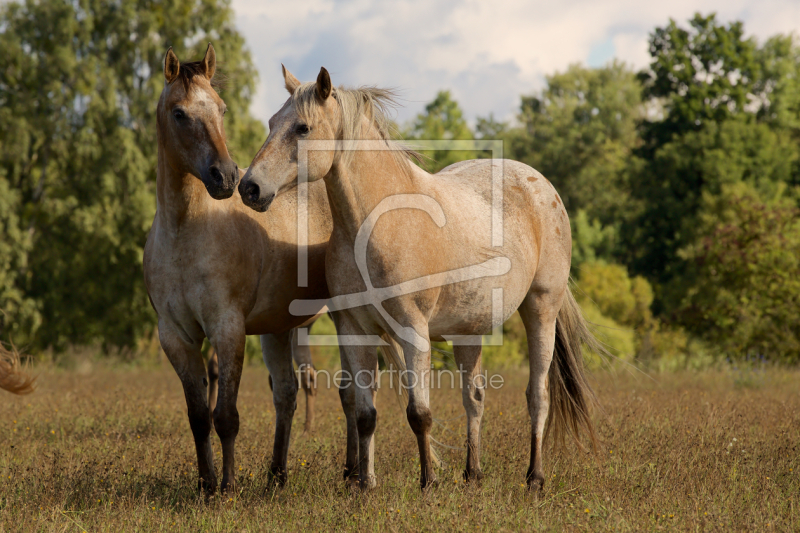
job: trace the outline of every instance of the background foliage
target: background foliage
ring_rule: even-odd
[[[650,66],[639,73],[616,60],[599,69],[575,65],[547,77],[544,89],[521,97],[518,117],[509,123],[483,116],[470,126],[450,91],[440,91],[417,118],[399,129],[406,139],[503,139],[506,156],[534,166],[555,184],[572,218],[573,268],[577,296],[588,316],[603,329],[605,340],[622,359],[687,361],[702,354],[736,358],[754,356],[783,361],[800,361],[798,261],[800,256],[797,191],[800,186],[800,47],[794,36],[777,35],[762,43],[746,36],[742,23],[719,24],[714,15],[697,15],[686,23],[671,20],[650,34]],[[144,291],[141,273],[142,249],[155,207],[155,105],[162,86],[161,61],[167,46],[173,46],[182,60],[198,59],[208,41],[213,41],[228,83],[222,94],[228,105],[226,129],[234,158],[245,165],[265,137],[265,128],[247,112],[257,77],[250,56],[233,24],[229,2],[213,0],[30,0],[3,4],[0,11],[0,250],[0,338],[42,349],[102,342],[107,348],[133,346],[150,337],[155,322]],[[525,341],[517,319],[505,325],[508,346],[485,353],[492,364],[513,363],[525,355]],[[428,170],[436,171],[456,161],[488,154],[441,151],[429,153]]]
[[[474,138],[503,138],[507,157],[529,163],[548,177],[560,193],[571,216],[573,236],[573,276],[577,281],[577,297],[610,349],[623,359],[690,361],[711,352],[718,357],[743,358],[755,355],[773,361],[800,361],[800,309],[797,286],[798,258],[798,188],[800,181],[800,48],[794,36],[776,35],[762,44],[745,37],[742,23],[720,24],[714,15],[697,15],[684,25],[672,20],[650,34],[650,67],[638,73],[616,61],[598,69],[574,65],[547,78],[544,90],[522,97],[517,121],[505,124],[488,117],[477,120]],[[442,138],[442,124],[457,124],[450,137],[465,135],[456,104],[435,107],[435,128],[424,114],[414,122],[414,138]],[[452,113],[452,118],[440,118],[442,111]]]
[[[234,158],[247,160],[265,138],[264,126],[247,113],[257,74],[242,39],[234,27],[228,2],[212,0],[121,0],[113,3],[100,0],[30,0],[24,3],[8,3],[0,7],[0,176],[0,307],[0,337],[42,348],[101,342],[106,346],[131,346],[153,329],[154,319],[145,291],[142,276],[142,250],[155,210],[156,104],[163,85],[162,57],[170,45],[184,61],[200,59],[208,41],[214,41],[221,68],[229,80],[223,95],[228,105],[226,129]]]

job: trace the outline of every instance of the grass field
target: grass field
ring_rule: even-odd
[[[125,369],[97,365],[77,370],[40,369],[37,392],[21,399],[3,393],[0,408],[0,522],[1,531],[171,531],[356,530],[591,530],[796,531],[800,529],[800,372],[788,371],[743,372],[717,371],[700,374],[621,375],[595,374],[594,379],[603,410],[595,416],[604,447],[596,457],[579,452],[573,444],[544,456],[548,483],[542,495],[529,494],[523,484],[529,451],[529,420],[523,398],[527,370],[505,371],[506,386],[487,393],[482,460],[485,477],[481,485],[466,485],[460,478],[465,452],[445,449],[437,487],[424,495],[419,491],[416,443],[390,390],[380,390],[376,461],[379,487],[368,495],[351,494],[342,482],[345,430],[336,390],[319,391],[317,428],[312,436],[301,435],[304,401],[300,398],[290,457],[290,482],[284,490],[268,491],[266,470],[271,452],[273,409],[265,370],[258,365],[245,368],[239,403],[241,429],[237,442],[239,493],[205,502],[196,491],[195,457],[180,384],[169,366]],[[433,391],[432,401],[436,417],[449,421],[435,431],[438,440],[458,447],[464,443],[459,390]],[[221,463],[219,441],[214,437],[218,471]]]

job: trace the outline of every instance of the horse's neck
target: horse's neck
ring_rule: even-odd
[[[353,159],[346,165],[335,164],[325,179],[334,225],[345,232],[349,239],[354,241],[359,229],[364,221],[381,201],[392,195],[418,192],[409,174],[393,156],[390,151],[378,150],[355,151]]]
[[[172,169],[159,148],[157,174],[157,209],[156,216],[161,226],[173,233],[177,233],[190,216],[198,211],[198,209],[207,198],[207,193],[202,183],[195,177],[190,174],[182,174]]]

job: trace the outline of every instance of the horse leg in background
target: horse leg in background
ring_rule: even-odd
[[[548,386],[554,386],[548,382],[548,374],[553,357],[556,331],[556,319],[560,308],[561,296],[556,298],[550,293],[538,293],[530,292],[526,297],[519,310],[527,335],[530,371],[529,381],[526,393],[531,421],[531,457],[526,479],[530,490],[542,490],[545,481],[542,464],[542,459],[544,432],[550,406],[550,397]]]
[[[216,404],[218,392],[219,368],[217,351],[212,347],[210,351],[207,365],[208,381],[208,402],[210,410],[209,415],[211,417]],[[213,422],[213,417],[211,419]]]
[[[462,394],[462,402],[467,416],[467,456],[464,477],[465,481],[481,480],[483,476],[480,465],[480,434],[481,422],[484,410],[484,404],[486,383],[481,375],[481,345],[460,345],[457,340],[453,340],[453,347],[454,356],[461,380]]]
[[[274,438],[273,455],[270,470],[271,479],[280,486],[284,486],[287,480],[287,462],[293,416],[296,408],[296,401],[298,386],[292,363],[292,345],[293,331],[289,331],[279,334],[261,335],[262,356],[269,372],[273,389],[273,401],[276,411],[275,434]]]
[[[210,494],[216,490],[217,483],[210,440],[211,424],[210,408],[207,402],[207,385],[206,370],[201,351],[202,343],[187,344],[179,334],[162,321],[159,321],[159,334],[161,345],[166,355],[182,382],[187,406],[189,421],[196,448],[200,490]]]
[[[219,321],[226,326],[224,330],[212,333],[210,341],[215,348],[219,359],[219,377],[217,401],[213,412],[214,426],[222,445],[223,461],[221,491],[235,491],[235,442],[239,428],[239,416],[237,408],[237,399],[243,364],[246,338],[243,320],[230,319]]]
[[[408,388],[409,403],[407,407],[407,416],[409,424],[416,435],[419,449],[421,466],[420,485],[423,490],[436,483],[433,458],[430,446],[430,432],[433,420],[429,402],[430,360],[430,339],[425,335],[429,346],[427,351],[421,351],[409,342],[401,341],[406,362],[407,373],[406,384]],[[428,332],[427,324],[423,324],[424,327],[413,328],[418,332],[423,331]]]
[[[311,355],[310,346],[306,345],[301,346],[298,343],[299,332],[294,328],[292,338],[292,356],[298,367],[300,380],[300,386],[305,393],[306,403],[306,413],[304,429],[305,434],[313,431],[314,411],[316,392],[316,374]]]

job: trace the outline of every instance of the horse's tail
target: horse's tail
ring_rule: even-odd
[[[398,381],[396,387],[393,382],[392,387],[395,391],[402,410],[405,414],[409,401],[408,392],[406,382],[406,372],[407,368],[405,363],[403,349],[390,335],[385,334],[381,337],[387,344],[387,346],[382,346],[382,350],[387,359],[386,363],[391,366],[393,370],[397,370]],[[438,468],[441,464],[440,459],[432,445],[431,451],[433,462]]]
[[[13,344],[9,350],[0,343],[0,389],[16,394],[28,394],[33,392],[35,379],[26,374],[22,369],[19,354]]]
[[[590,409],[598,402],[586,377],[583,360],[582,344],[601,354],[608,353],[591,332],[579,306],[568,287],[565,300],[560,310],[557,318],[554,356],[548,373],[550,404],[550,409],[545,434],[545,441],[552,429],[557,442],[563,442],[565,432],[571,434],[582,448],[580,437],[583,432],[589,437],[593,450],[597,451],[597,436],[590,415]]]

